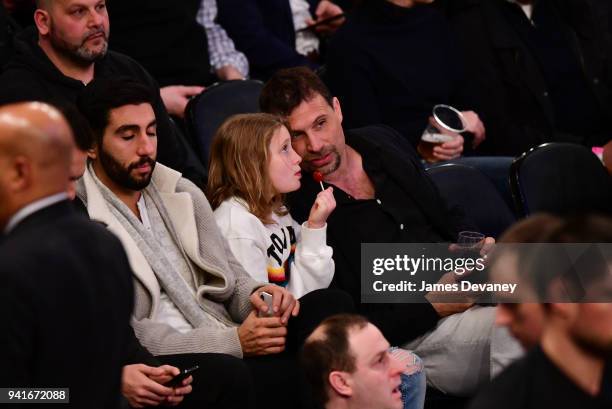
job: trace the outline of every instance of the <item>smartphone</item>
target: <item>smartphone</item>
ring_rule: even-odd
[[[310,25],[309,25],[298,30],[296,30],[296,33],[302,32],[304,31],[313,30],[318,27],[329,23],[338,19],[346,17],[344,13],[343,13],[330,17],[327,18]]]
[[[199,365],[196,365],[190,368],[181,370],[181,372],[169,381],[166,385],[170,387],[177,387],[181,386],[182,382],[189,376],[194,372],[199,369]]]
[[[270,294],[264,291],[260,294],[260,298],[265,302],[268,307],[268,311],[265,313],[259,311],[259,316],[262,317],[270,317],[274,315],[273,308],[273,298],[272,294]]]

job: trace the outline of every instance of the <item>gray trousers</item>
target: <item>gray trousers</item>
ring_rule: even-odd
[[[523,354],[522,348],[506,329],[494,326],[496,307],[487,307],[475,306],[462,313],[455,314],[440,320],[435,329],[418,338],[402,346],[413,351],[423,360],[428,384],[444,393],[459,396],[473,396],[483,384],[487,383],[506,366]]]

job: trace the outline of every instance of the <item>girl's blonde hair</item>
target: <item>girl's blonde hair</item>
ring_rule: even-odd
[[[275,192],[269,177],[268,169],[269,165],[269,149],[272,136],[282,127],[287,125],[283,119],[277,116],[262,113],[235,115],[226,120],[217,131],[213,139],[209,163],[209,170],[207,192],[211,205],[215,210],[225,200],[234,196],[241,198],[247,203],[250,212],[260,219],[264,223],[271,223],[270,216],[272,212],[282,216],[288,213],[284,205],[284,196]]]

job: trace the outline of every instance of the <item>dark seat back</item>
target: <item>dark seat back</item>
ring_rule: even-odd
[[[548,212],[563,216],[571,214],[593,212],[612,214],[612,179],[599,159],[587,148],[580,145],[565,143],[548,143],[539,146],[525,153],[515,160],[512,165],[510,179],[513,198],[518,213],[524,217],[539,212]]]
[[[478,170],[469,166],[457,164],[447,164],[426,169],[428,174],[438,188],[442,196],[450,207],[457,205],[462,207],[466,215],[479,229],[485,236],[497,237],[515,221],[515,217],[491,181]]]
[[[186,109],[186,120],[192,142],[202,162],[207,166],[210,152],[210,147],[214,134],[221,124],[229,117],[236,114],[259,112],[259,95],[263,86],[262,81],[250,80],[238,80],[214,84],[190,101]]]

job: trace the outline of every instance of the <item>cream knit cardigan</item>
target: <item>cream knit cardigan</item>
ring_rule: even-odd
[[[234,257],[225,240],[218,230],[211,208],[202,191],[175,171],[158,163],[155,168],[151,182],[157,189],[186,253],[197,268],[199,284],[193,290],[199,304],[209,314],[226,325],[212,325],[181,333],[166,324],[153,321],[160,297],[160,286],[155,275],[144,256],[128,233],[113,215],[88,169],[77,185],[77,195],[86,204],[90,218],[105,223],[110,231],[117,235],[125,249],[134,274],[135,300],[132,325],[139,340],[154,355],[215,352],[242,357],[242,351],[236,329],[251,311],[250,294],[264,284],[253,280]]]

